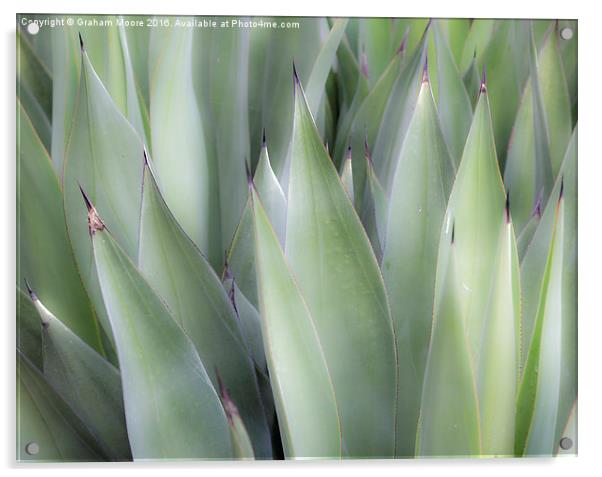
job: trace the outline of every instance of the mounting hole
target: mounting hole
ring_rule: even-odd
[[[28,33],[32,35],[36,35],[39,32],[40,28],[38,24],[34,22],[28,24],[27,29]]]
[[[568,450],[572,448],[573,444],[573,442],[571,438],[567,437],[563,437],[560,441],[559,446],[560,444],[560,448],[564,450]]]
[[[39,445],[35,442],[28,442],[30,443],[26,444],[25,449],[26,453],[30,455],[36,455],[39,453],[40,449]]]
[[[570,40],[573,36],[573,31],[571,28],[567,27],[565,28],[564,28],[560,31],[560,35],[563,40]]]

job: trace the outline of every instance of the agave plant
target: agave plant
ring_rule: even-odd
[[[20,15],[17,36],[18,261],[17,274],[17,459],[50,461],[176,459],[377,458],[447,456],[534,456],[576,451],[577,142],[576,21],[274,18],[234,29],[227,18],[78,17],[73,26],[44,28],[43,16]],[[43,25],[36,36],[27,26],[33,22]]]

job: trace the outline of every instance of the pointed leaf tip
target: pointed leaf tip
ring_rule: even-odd
[[[366,54],[364,50],[360,55],[360,71],[362,75],[366,78],[368,78],[369,74],[368,59]]]
[[[300,80],[298,75],[295,63],[293,59],[293,74],[294,84],[297,86],[301,86]]]
[[[425,62],[424,62],[422,78],[422,83],[428,83],[429,81],[428,62],[428,55],[425,55]]]
[[[254,185],[253,181],[253,177],[251,171],[249,167],[249,165],[246,160],[244,160],[246,176],[247,180],[247,184],[249,188],[252,188]]]
[[[483,66],[482,73],[480,89],[480,93],[487,93],[487,79],[486,70],[485,66]]]
[[[455,220],[452,225],[451,240],[451,241],[452,246],[455,242]]]
[[[81,32],[78,32],[79,41],[80,45],[80,49],[83,53],[84,51],[84,43],[82,37]]]
[[[510,215],[510,205],[509,196],[510,198],[509,190],[508,190],[506,195],[505,210],[506,223],[510,223],[511,222]]]
[[[32,289],[27,279],[25,277],[24,279],[25,285],[28,293],[32,301],[34,301],[34,302],[38,300],[38,298],[34,291]]]
[[[81,193],[88,211],[88,223],[89,233],[91,237],[95,232],[100,231],[105,229],[105,225],[104,223],[98,214],[95,208],[92,204],[88,196],[81,185],[82,184],[78,184]]]
[[[265,127],[263,127],[262,132],[262,136],[261,147],[262,149],[267,147],[266,136],[266,132]]]
[[[400,45],[397,50],[396,53],[397,54],[403,54],[405,51],[407,44],[408,34],[408,30],[406,29],[402,38]]]
[[[561,182],[559,196],[558,201],[562,200],[563,199],[564,191],[564,174],[561,179]]]
[[[145,167],[150,167],[149,164],[147,151],[146,146],[143,146],[143,162]]]

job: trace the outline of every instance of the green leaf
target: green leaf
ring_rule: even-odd
[[[43,369],[45,378],[83,421],[105,455],[111,460],[132,460],[126,427],[120,374],[118,370],[84,342],[49,311],[32,291],[32,298],[38,313],[38,320],[42,327],[42,337],[44,362]]]
[[[128,434],[134,459],[227,458],[232,456],[232,447],[225,414],[205,369],[190,339],[149,285],[143,278],[125,252],[109,232],[93,207],[89,205],[90,232],[95,262],[103,298],[114,335],[121,372]]]
[[[546,267],[547,255],[551,243],[556,204],[552,199],[545,207],[538,226],[521,262],[521,280],[522,292],[523,346],[529,346],[535,324],[540,292]],[[576,333],[576,311],[575,296],[569,298],[575,289],[577,281],[576,269],[577,195],[577,127],[576,127],[550,197],[558,197],[561,185],[564,185],[566,220],[567,225],[565,229],[567,249],[565,253],[567,264],[571,269],[570,273],[566,271],[566,283],[564,304],[572,303],[565,311],[572,317],[566,319],[565,323],[573,322],[573,333]],[[566,337],[573,341],[573,360],[576,359],[576,339],[574,334],[571,338],[566,330]],[[575,362],[567,358],[562,360],[569,368],[573,368]],[[523,358],[523,365],[527,355],[528,348],[524,348],[521,354]]]
[[[546,117],[546,123],[550,145],[550,153],[554,175],[556,177],[572,132],[571,105],[567,83],[558,42],[559,40],[558,23],[547,32],[547,36],[538,55],[538,75],[543,105]]]
[[[517,455],[554,455],[557,444],[556,437],[557,417],[560,399],[561,381],[562,338],[563,322],[563,295],[562,291],[564,251],[564,201],[561,194],[555,212],[552,236],[541,289],[533,333],[531,338],[524,370],[518,393],[517,402],[515,451]]]
[[[150,74],[150,107],[152,151],[158,181],[170,209],[186,233],[206,256],[215,269],[221,264],[222,258],[219,207],[218,174],[217,165],[210,160],[205,143],[204,128],[194,94],[191,64],[193,27],[155,29],[151,32],[149,62]]]
[[[439,236],[454,175],[454,169],[439,122],[430,83],[426,71],[413,116],[410,121],[393,180],[389,207],[382,266],[395,328],[399,366],[396,455],[401,456],[414,455],[415,431],[418,419],[422,383],[431,331],[434,289]]]
[[[514,222],[517,230],[522,232],[531,218],[538,202],[547,203],[553,184],[553,172],[547,151],[537,146],[538,127],[535,123],[538,119],[535,114],[538,108],[537,99],[533,93],[532,82],[528,81],[526,85],[511,136],[504,173],[504,181],[512,195],[511,209]]]
[[[441,295],[434,308],[433,327],[424,380],[416,446],[416,455],[436,457],[451,456],[478,456],[481,452],[479,427],[478,402],[474,367],[470,351],[471,346],[467,339],[462,301],[462,281],[457,246],[462,238],[458,237],[456,243],[452,243],[444,264],[439,268],[437,277]]]
[[[557,442],[561,438],[561,434],[577,394],[577,128],[575,128],[551,196],[558,197],[563,186],[564,208],[565,212],[562,297],[562,345],[559,352],[561,356],[561,385],[556,434]],[[555,201],[549,201],[544,211],[537,229],[528,247],[521,265],[522,286],[523,326],[526,347],[530,343],[533,335],[540,298],[540,292],[545,274],[547,255],[552,238],[556,205]],[[523,360],[527,354],[525,349]]]
[[[391,35],[392,23],[390,18],[363,18],[359,20],[359,46],[360,51],[364,52],[368,60],[368,78],[370,88],[374,87],[375,84],[387,67],[392,56],[391,45]]]
[[[43,367],[41,327],[39,315],[34,305],[29,296],[17,287],[17,298],[16,302],[17,310],[17,319],[16,338],[17,348],[27,359],[33,365],[40,371]]]
[[[396,392],[396,354],[394,333],[382,277],[368,239],[321,140],[310,112],[299,80],[295,77],[295,115],[292,146],[292,159],[288,200],[286,243],[286,254],[311,313],[315,320],[316,329],[324,348],[325,358],[331,373],[340,411],[343,439],[349,456],[392,456],[394,452],[394,423]]]
[[[242,417],[252,437],[257,457],[271,457],[270,437],[261,402],[253,364],[241,332],[234,309],[220,280],[210,265],[180,227],[165,203],[149,167],[145,167],[141,213],[139,267],[142,274],[170,309],[174,318],[190,338],[195,347],[204,366],[211,371],[218,369],[240,408]],[[217,379],[214,375],[212,382],[217,387]]]
[[[498,166],[486,86],[483,85],[463,155],[449,199],[439,247],[438,270],[445,262],[445,256],[450,247],[447,239],[455,223],[457,242],[456,248],[458,281],[462,284],[459,297],[465,323],[465,330],[470,347],[470,355],[478,362],[481,339],[489,292],[491,286],[497,248],[500,225],[503,218],[500,212],[505,204],[505,194]],[[437,301],[440,291],[436,286],[435,295]]]
[[[240,416],[237,406],[231,398],[229,394],[218,375],[220,396],[228,421],[229,428],[233,446],[233,455],[235,459],[250,460],[254,460],[254,456],[253,447],[243,421]]]
[[[234,32],[229,29],[211,31],[210,60],[210,90],[212,121],[208,126],[216,145],[215,157],[210,158],[217,165],[219,180],[219,207],[221,211],[221,229],[222,243],[220,248],[219,265],[221,265],[222,253],[230,244],[239,221],[247,199],[247,189],[244,165],[250,154],[248,91],[249,73],[249,30],[239,29]],[[200,48],[208,48],[201,43]]]
[[[339,162],[338,158],[342,159],[346,149],[350,144],[352,150],[352,158],[354,174],[354,192],[358,204],[362,203],[366,176],[365,167],[364,143],[367,139],[369,144],[374,144],[377,135],[382,123],[384,114],[394,85],[400,74],[403,50],[396,54],[371,91],[363,100],[354,115],[348,132],[341,131],[341,135],[337,137],[337,143],[335,149],[335,162]],[[365,79],[360,78],[358,88],[362,88],[362,83]],[[338,137],[342,138],[340,143]]]
[[[336,56],[336,51],[343,37],[348,21],[348,19],[337,19],[334,23],[331,29],[323,43],[313,66],[308,80],[306,84],[306,89],[309,107],[313,114],[317,115],[324,94],[327,77]]]
[[[455,165],[460,161],[472,119],[472,108],[470,100],[455,63],[450,49],[442,31],[443,26],[439,21],[435,21],[433,28],[435,42],[439,91],[438,109],[441,127]]]
[[[446,40],[453,58],[456,65],[460,64],[463,48],[470,29],[470,20],[463,18],[453,18],[449,19],[439,19],[437,21],[445,35]]]
[[[500,228],[493,279],[485,320],[477,373],[477,377],[482,445],[482,454],[488,456],[502,456],[511,457],[514,453],[514,420],[516,408],[515,399],[519,377],[521,324],[520,309],[520,283],[518,255],[513,226],[507,209],[506,219]]]
[[[17,390],[16,407],[17,439],[17,461],[33,461],[44,462],[103,461],[103,457],[93,445],[93,440],[82,423],[68,406],[47,383],[40,371],[35,368],[22,353],[17,352]],[[40,451],[33,456],[27,452],[27,446],[30,442],[38,445]]]
[[[367,163],[366,168],[366,182],[361,213],[361,220],[372,245],[375,254],[380,264],[382,257],[382,251],[384,246],[387,221],[387,203],[384,190],[376,174],[367,145],[365,153]]]
[[[87,224],[87,210],[81,198],[80,186],[87,191],[117,240],[131,259],[137,256],[143,160],[143,145],[133,127],[117,108],[95,72],[85,51],[81,51],[83,57],[78,101],[74,116],[74,123],[66,153],[63,185],[64,189],[64,207],[69,237],[81,277],[105,332],[110,335],[110,327],[98,285]],[[41,299],[60,316],[65,318],[65,324],[75,331],[78,330],[67,319],[67,314],[62,312],[43,292],[38,284],[32,282]]]
[[[498,21],[491,40],[481,56],[477,50],[477,58],[483,69],[487,72],[488,82],[487,86],[492,118],[493,128],[500,167],[503,171],[508,143],[515,120],[526,76],[527,66],[523,67],[517,59],[513,49],[514,42],[519,41],[519,48],[522,48],[522,58],[526,56],[524,50],[526,40],[520,35],[521,24],[517,21]]]
[[[297,286],[296,281],[287,263],[274,230],[260,201],[257,191],[253,187],[251,201],[257,263],[257,273],[263,334],[272,388],[286,458],[329,457],[340,457],[342,452],[341,429],[337,405],[330,373],[314,320]]]
[[[472,105],[473,110],[475,108],[479,95],[481,80],[481,76],[477,66],[476,53],[472,60],[468,69],[464,73],[462,77],[464,84]]]
[[[100,339],[98,324],[89,300],[84,290],[70,246],[65,223],[60,186],[50,159],[22,105],[18,101],[17,112],[17,129],[18,133],[17,148],[18,157],[17,176],[17,234],[18,238],[17,285],[23,287],[25,278],[36,289],[40,298],[64,317],[65,323],[79,336],[98,351],[103,349]]]
[[[255,260],[253,240],[252,207],[248,201],[240,222],[235,233],[234,238],[228,252],[227,260],[233,276],[244,295],[248,298],[255,308],[258,308],[257,288],[255,268]],[[275,229],[279,242],[283,246],[284,242],[286,223],[286,199],[279,182],[272,169],[268,153],[267,144],[263,142],[260,157],[254,178],[255,185],[259,193],[271,223]]]
[[[477,58],[481,58],[490,42],[492,38],[495,28],[495,20],[489,19],[476,19],[471,22],[470,29],[464,43],[461,59],[459,63],[459,71],[464,72],[468,69],[476,51]]]
[[[79,52],[79,46],[76,32],[71,28],[51,28],[53,85],[52,98],[52,122],[51,155],[53,164],[58,175],[62,177],[67,144],[73,122],[78,96],[78,90],[81,66],[81,56]]]
[[[52,112],[52,77],[46,66],[41,60],[21,30],[17,30],[17,95],[25,107],[34,124],[37,131],[41,138],[46,149],[50,149],[51,139],[51,132],[50,119]]]
[[[517,238],[517,244],[519,259],[521,263],[525,255],[537,229],[541,221],[541,206],[538,201],[531,216],[521,231]]]
[[[401,73],[397,78],[388,98],[386,109],[382,117],[382,123],[374,142],[368,137],[369,143],[374,144],[373,157],[376,172],[386,192],[390,193],[396,162],[401,150],[408,126],[414,110],[420,89],[424,62],[428,41],[429,23],[424,32],[422,40],[416,50],[403,68]]]
[[[354,201],[353,177],[352,166],[352,159],[351,150],[348,150],[348,154],[344,160],[341,173],[341,181],[345,191],[350,200],[353,205]]]
[[[262,373],[267,372],[267,367],[263,342],[263,338],[261,332],[261,319],[258,311],[239,289],[234,279],[228,277],[224,279],[223,285],[232,303],[235,310],[241,332],[250,355],[257,369]],[[228,275],[228,271],[226,271],[226,276]]]

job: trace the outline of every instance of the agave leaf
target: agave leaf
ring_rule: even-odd
[[[295,115],[292,146],[292,159],[287,212],[286,254],[315,322],[316,329],[324,348],[325,358],[331,372],[340,412],[343,437],[348,454],[352,456],[392,456],[394,451],[394,422],[396,394],[396,359],[395,338],[382,277],[368,239],[321,140],[310,112],[299,80],[295,77]]]
[[[335,146],[335,163],[341,162],[337,158],[342,160],[346,147],[351,146],[353,155],[354,185],[355,196],[358,204],[361,204],[366,174],[365,170],[364,143],[367,139],[369,144],[373,144],[383,121],[383,117],[393,86],[400,74],[403,50],[401,50],[391,61],[374,87],[361,103],[353,117],[349,131],[345,134],[342,130]],[[362,88],[361,83],[357,88]],[[343,138],[339,143],[339,137]],[[365,80],[359,79],[360,83]]]
[[[474,456],[481,454],[477,392],[472,358],[470,351],[471,346],[467,339],[462,301],[462,281],[456,245],[452,243],[444,266],[438,269],[438,279],[441,295],[434,308],[433,327],[424,380],[416,445],[416,456]]]
[[[235,459],[250,460],[254,460],[254,455],[252,443],[236,405],[230,396],[218,373],[219,389],[220,397],[227,417],[231,437],[233,445],[233,455]]]
[[[119,111],[93,69],[87,54],[82,50],[82,63],[79,96],[74,116],[74,124],[66,154],[63,185],[64,189],[64,206],[68,232],[75,258],[81,277],[105,332],[110,335],[110,327],[100,292],[86,223],[87,211],[81,199],[80,187],[84,188],[102,213],[105,221],[111,228],[116,239],[131,258],[136,258],[137,250],[143,159],[143,146],[136,132],[128,121]],[[66,320],[68,315],[55,306],[39,285],[32,281],[42,300],[58,314],[65,317],[65,324],[75,331],[78,329]]]
[[[292,126],[293,110],[291,98],[293,91],[293,87],[290,77],[290,66],[294,61],[301,80],[306,84],[321,47],[320,27],[323,23],[323,19],[315,18],[290,18],[285,20],[299,23],[299,29],[272,29],[268,48],[261,52],[267,59],[265,68],[260,78],[262,85],[261,95],[254,98],[249,97],[249,108],[262,110],[261,124],[270,136],[270,152],[272,165],[285,190],[287,182],[285,166],[289,149]],[[273,21],[283,21],[280,17]]]
[[[225,414],[205,369],[190,339],[136,268],[133,263],[108,230],[87,198],[89,213],[90,234],[100,286],[115,340],[121,371],[128,434],[134,459],[189,458],[227,458],[232,456],[232,447]]]
[[[565,201],[565,236],[565,241],[567,248],[565,255],[567,268],[565,272],[566,284],[564,289],[565,297],[563,304],[572,304],[566,307],[565,312],[567,316],[565,323],[571,323],[574,328],[572,336],[567,329],[563,334],[571,343],[573,358],[566,357],[562,360],[571,370],[574,365],[576,357],[575,351],[576,337],[576,310],[575,297],[570,298],[570,294],[575,292],[576,284],[576,263],[577,211],[577,127],[575,129],[550,197],[558,197],[562,184]],[[556,207],[555,201],[548,201],[536,231],[526,250],[521,266],[523,337],[523,346],[529,346],[532,337],[547,258],[547,252],[550,248]],[[527,356],[527,347],[522,350],[523,364]]]
[[[500,228],[493,281],[484,325],[477,373],[482,449],[483,455],[496,456],[512,456],[514,452],[514,435],[515,399],[519,377],[520,355],[520,283],[518,254],[513,226],[510,217],[509,209],[505,210],[506,219]]]
[[[330,373],[314,320],[299,290],[265,210],[260,202],[258,192],[253,187],[251,202],[257,265],[257,272],[264,344],[284,449],[286,458],[319,457],[340,457],[342,452],[341,431],[338,408]]]
[[[464,43],[461,59],[459,63],[459,71],[465,72],[468,68],[475,54],[479,60],[484,53],[492,38],[495,30],[496,21],[491,19],[476,19],[471,22],[470,29]]]
[[[17,287],[16,302],[17,310],[17,329],[16,327],[17,348],[27,359],[35,367],[40,370],[43,368],[41,326],[38,313],[33,303],[28,295]]]
[[[269,432],[262,407],[253,364],[239,327],[235,312],[219,278],[206,260],[180,227],[168,208],[163,198],[149,167],[145,167],[141,214],[139,264],[141,273],[170,309],[174,318],[190,338],[195,347],[204,366],[209,370],[218,369],[241,410],[241,414],[252,437],[257,455],[261,457],[271,457],[271,449]],[[217,388],[216,377],[212,381]]]
[[[120,26],[118,31],[120,44],[120,50],[116,54],[121,54],[123,58],[124,79],[125,87],[125,95],[124,114],[132,125],[145,144],[150,144],[149,137],[150,139],[148,119],[148,113],[144,104],[143,99],[140,93],[132,62],[129,43],[125,27]]]
[[[541,206],[538,201],[529,219],[517,237],[517,245],[519,257],[519,260],[522,264],[522,261],[541,221]]]
[[[354,203],[353,177],[352,166],[352,156],[350,148],[344,161],[341,173],[341,181],[345,191],[351,202]]]
[[[348,19],[337,19],[334,23],[323,44],[318,55],[315,60],[311,73],[306,84],[306,89],[309,107],[313,114],[317,115],[324,93],[327,77],[336,56],[336,51],[343,37],[348,21]]]
[[[348,24],[345,35],[344,35],[336,52],[337,68],[336,79],[337,83],[340,107],[339,116],[342,117],[346,115],[356,93],[358,89],[358,81],[361,75],[360,66],[349,44],[349,29],[354,20],[353,18],[350,18]]]
[[[209,127],[216,145],[216,156],[211,160],[217,165],[219,180],[219,207],[221,211],[221,229],[222,243],[220,248],[219,265],[221,265],[222,253],[230,244],[247,199],[247,190],[244,164],[250,155],[248,90],[249,66],[249,31],[241,28],[235,32],[229,29],[213,31],[210,48],[211,58],[207,66],[211,69],[210,76],[210,91],[212,119]]]
[[[518,109],[525,79],[523,71],[527,70],[518,63],[512,47],[517,38],[523,38],[519,35],[520,23],[511,21],[498,21],[491,40],[481,56],[477,50],[477,58],[482,66],[487,71],[488,81],[487,87],[491,110],[493,128],[500,167],[503,171],[508,143]],[[521,47],[524,48],[524,42],[521,42]]]
[[[534,328],[530,343],[517,399],[515,451],[517,455],[553,455],[556,450],[556,430],[558,423],[557,418],[560,400],[561,380],[562,339],[563,321],[563,306],[562,302],[564,238],[564,201],[561,194],[556,208],[552,236],[545,270],[542,282]]]
[[[31,296],[38,315],[38,322],[42,325],[43,371],[48,382],[83,421],[105,455],[111,460],[131,460],[131,454],[127,435],[122,394],[121,380],[118,370],[84,342],[49,311],[32,291]]]
[[[256,281],[254,249],[252,231],[252,217],[251,204],[247,203],[228,252],[227,259],[231,272],[244,295],[248,298],[255,308],[258,308],[257,287]],[[284,245],[286,222],[286,199],[279,182],[271,166],[266,142],[264,140],[262,147],[258,164],[254,178],[255,185],[261,196],[269,218],[275,230],[280,244]]]
[[[478,67],[476,57],[476,50],[474,55],[469,67],[464,73],[462,77],[464,84],[472,105],[473,110],[476,106],[476,104],[479,97],[481,78]]]
[[[373,160],[377,174],[389,196],[390,192],[396,163],[399,156],[411,117],[414,110],[420,89],[424,60],[428,43],[429,22],[424,32],[421,42],[398,76],[389,96],[386,109],[382,117],[382,123],[374,142],[368,137],[370,144],[374,143]]]
[[[22,286],[25,278],[38,290],[38,295],[63,316],[66,324],[91,346],[102,352],[103,347],[100,340],[98,324],[78,273],[69,241],[65,224],[60,186],[50,159],[22,105],[18,101],[17,114],[19,139],[17,143],[18,153],[17,201],[18,207],[18,251],[17,284]]]
[[[366,76],[362,73],[358,73],[357,86],[349,105],[345,112],[339,111],[339,121],[337,125],[337,134],[334,147],[333,161],[336,167],[340,167],[346,147],[349,145],[344,142],[350,140],[350,133],[355,117],[363,102],[369,93],[368,81]]]
[[[415,433],[418,417],[423,376],[431,331],[434,287],[439,236],[454,175],[454,169],[439,122],[426,69],[413,117],[410,122],[395,172],[390,199],[382,266],[397,337],[397,352],[399,356],[399,370],[397,422],[397,455],[404,456],[414,455]]]
[[[545,204],[550,194],[553,184],[553,174],[549,156],[546,149],[537,147],[538,126],[534,123],[539,120],[536,114],[539,107],[536,103],[538,99],[534,96],[531,79],[526,85],[517,115],[509,145],[504,174],[504,182],[512,194],[511,208],[514,222],[517,230],[522,232],[531,218],[538,202]]]
[[[53,82],[51,155],[53,164],[58,174],[62,177],[67,143],[70,133],[77,101],[81,66],[81,56],[79,52],[79,46],[76,32],[71,28],[51,28],[52,60]]]
[[[258,311],[237,286],[236,281],[232,278],[226,278],[223,283],[225,289],[235,310],[239,326],[247,348],[256,367],[261,373],[267,372],[267,367],[263,342],[261,331],[261,319]]]
[[[83,423],[78,419],[70,408],[55,392],[48,384],[41,373],[25,356],[18,352],[17,357],[17,439],[17,460],[22,461],[60,462],[71,461],[100,461],[105,459],[94,445],[93,439],[87,431]],[[27,452],[27,446],[30,442],[38,445],[40,451],[36,454],[32,455]]]
[[[567,83],[558,42],[559,42],[558,22],[547,32],[547,36],[539,52],[537,67],[542,99],[546,120],[546,125],[550,142],[550,154],[554,176],[556,177],[572,132],[571,105]]]
[[[435,43],[438,77],[439,81],[438,110],[442,130],[455,165],[457,165],[461,157],[472,119],[472,108],[470,100],[455,63],[450,49],[444,37],[443,28],[439,21],[435,21],[433,31]]]
[[[486,85],[482,84],[480,96],[464,150],[463,155],[449,199],[439,247],[438,270],[445,262],[447,253],[450,247],[446,237],[450,235],[454,222],[457,237],[456,254],[458,279],[462,285],[460,301],[462,307],[466,333],[470,346],[470,352],[477,363],[488,296],[491,285],[500,226],[503,218],[499,211],[504,209],[505,195],[498,166]],[[441,292],[435,288],[435,303]]]
[[[222,262],[217,165],[210,160],[205,143],[204,129],[193,88],[191,63],[193,27],[165,29],[153,29],[151,34],[149,59],[150,71],[150,109],[152,149],[157,178],[169,207],[186,233],[207,257],[216,269]]]
[[[551,197],[558,197],[562,186],[565,205],[564,251],[562,295],[562,346],[559,352],[562,356],[561,361],[561,385],[556,434],[557,441],[561,438],[561,434],[577,394],[577,267],[577,128],[575,128],[564,159]],[[523,327],[527,347],[531,341],[536,320],[536,314],[545,271],[547,257],[546,252],[550,249],[555,213],[555,201],[549,201],[544,211],[537,229],[528,247],[521,266],[523,297]]]
[[[24,34],[18,28],[17,33],[17,95],[28,113],[46,149],[50,149],[51,139],[51,129],[50,120],[52,112],[52,77],[46,66],[41,60]]]
[[[378,261],[380,264],[382,257],[382,251],[384,246],[388,211],[385,192],[376,174],[367,145],[366,146],[366,182],[361,213],[361,219]]]
[[[575,123],[577,119],[576,109],[577,103],[577,79],[578,39],[578,22],[574,20],[559,21],[559,29],[561,33],[564,28],[569,28],[572,32],[572,37],[566,41],[561,35],[560,47],[563,65],[570,96],[572,108],[572,118]]]
[[[369,68],[368,71],[368,77],[370,89],[372,89],[388,65],[392,56],[391,45],[391,35],[392,23],[390,18],[363,18],[359,20],[359,49],[367,56]]]
[[[461,58],[465,42],[470,30],[470,20],[463,18],[452,18],[450,19],[439,19],[437,22],[445,36],[447,43],[455,64],[459,65],[462,58]]]

